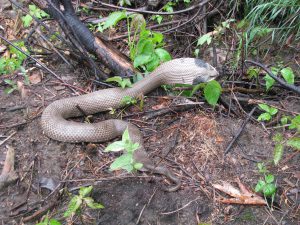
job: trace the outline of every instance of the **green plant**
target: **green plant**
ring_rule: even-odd
[[[135,161],[133,157],[133,153],[140,147],[138,143],[133,143],[130,138],[128,128],[123,132],[122,139],[123,140],[114,142],[106,147],[105,152],[118,152],[124,150],[126,151],[121,156],[114,160],[114,162],[110,165],[110,169],[113,170],[124,169],[129,172],[131,172],[142,168],[144,164]]]
[[[146,29],[146,24],[143,16],[139,14],[132,15],[132,22],[128,30],[134,29],[134,35],[132,39],[130,35],[128,37],[129,41],[130,57],[133,62],[135,68],[140,67],[144,70],[150,72],[152,71],[163,62],[171,60],[171,56],[165,49],[161,48],[164,44],[163,42],[164,36],[160,33],[156,32],[152,32]],[[137,38],[137,34],[139,31],[139,38]]]
[[[291,36],[289,35],[294,35],[294,40],[297,41],[300,39],[300,31],[299,27],[300,23],[300,7],[299,0],[253,0],[255,1],[246,0],[246,6],[248,13],[246,19],[250,21],[251,28],[256,26],[269,27],[272,31],[272,36],[273,40],[276,38],[277,41],[282,44]]]
[[[281,124],[286,125],[288,125],[289,120],[291,122],[290,123],[288,127],[289,130],[296,130],[295,134],[291,137],[285,139],[282,133],[278,133],[273,136],[273,140],[275,144],[273,159],[274,164],[277,165],[281,159],[284,151],[284,147],[287,146],[297,150],[300,150],[300,139],[299,135],[300,131],[300,115],[299,115],[293,118],[285,116],[284,115],[281,119]]]
[[[11,73],[20,68],[23,62],[26,58],[27,56],[15,48],[11,46],[9,46],[9,53],[4,56],[0,58],[0,75],[3,74],[7,74]],[[23,50],[27,53],[28,53],[28,51],[25,46],[23,41],[19,41],[14,43],[15,45]]]
[[[12,80],[8,79],[4,79],[4,82],[10,86],[4,90],[5,95],[6,94],[9,94],[18,89],[16,82]]]
[[[102,204],[98,203],[95,202],[93,198],[89,197],[90,194],[93,188],[94,187],[91,186],[87,187],[81,187],[79,191],[79,195],[73,195],[68,205],[68,207],[64,214],[64,217],[69,217],[75,214],[76,213],[81,213],[82,210],[87,206],[92,209],[103,209],[104,207]]]
[[[255,192],[259,192],[264,194],[265,197],[272,197],[273,200],[276,192],[276,187],[275,182],[274,184],[275,179],[274,175],[270,174],[266,174],[268,173],[268,171],[263,163],[259,163],[257,166],[259,170],[259,174],[260,172],[264,177],[264,178],[259,180],[255,188]]]
[[[166,61],[171,60],[170,54],[165,50],[161,47],[165,44],[163,43],[164,36],[160,33],[156,32],[152,32],[146,29],[146,23],[144,17],[140,14],[134,14],[127,16],[125,11],[117,11],[110,14],[106,21],[98,24],[98,30],[102,31],[110,27],[114,27],[117,23],[123,19],[127,18],[128,38],[128,43],[130,51],[130,57],[133,62],[135,68],[139,67],[146,71],[150,72],[154,70],[159,64]],[[132,38],[130,34],[133,30],[135,32]],[[131,24],[129,21],[131,18]]]
[[[133,97],[129,96],[124,96],[121,101],[121,104],[124,105],[133,105],[137,104],[137,99]]]
[[[25,28],[30,26],[33,20],[32,16],[37,17],[35,18],[41,19],[47,17],[49,17],[49,15],[45,12],[34,5],[32,4],[31,4],[27,7],[29,7],[29,14],[26,15],[21,18],[23,22],[23,25]]]
[[[273,116],[277,114],[278,110],[278,109],[271,107],[265,104],[258,104],[259,108],[264,111],[266,112],[262,113],[258,118],[258,121],[267,121],[271,120]]]
[[[199,89],[203,89],[204,95],[204,97],[208,103],[214,106],[217,102],[221,94],[222,90],[222,88],[218,81],[213,80],[207,83],[201,83],[197,85],[194,86],[192,90],[189,94],[190,97],[194,95]]]
[[[128,87],[132,87],[132,84],[129,78],[122,78],[119,76],[115,76],[110,78],[109,78],[105,81],[108,82],[114,82],[118,83],[119,86],[124,89],[124,88]]]
[[[51,219],[49,220],[48,214],[47,214],[44,219],[40,222],[35,225],[61,225],[61,224],[58,220],[54,219]]]

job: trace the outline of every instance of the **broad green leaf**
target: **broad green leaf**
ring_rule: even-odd
[[[286,125],[288,123],[288,119],[290,119],[286,116],[283,116],[280,121],[281,123],[281,125]]]
[[[297,129],[299,133],[300,131],[300,115],[298,115],[292,119],[291,122],[291,126],[290,124],[289,129]]]
[[[116,141],[110,144],[105,148],[104,152],[116,152],[121,151],[125,149],[125,142],[123,141]]]
[[[108,17],[104,24],[103,29],[107,29],[107,28],[115,26],[119,21],[127,17],[125,11],[116,11],[112,13],[108,16]]]
[[[217,102],[220,96],[222,90],[221,86],[217,81],[213,80],[209,82],[208,82],[204,89],[204,96],[208,103],[214,106]]]
[[[136,163],[133,165],[136,170],[140,170],[143,166],[143,164],[141,163]]]
[[[129,133],[128,126],[125,131],[123,133],[122,138],[122,142],[126,143],[127,142],[131,142],[130,136]]]
[[[200,50],[199,49],[195,49],[194,54],[197,58],[198,58]]]
[[[300,150],[300,137],[294,137],[290,138],[287,142],[287,145],[291,147],[297,149],[295,150]]]
[[[50,225],[61,225],[61,224],[58,220],[54,219],[50,219],[49,224]],[[48,225],[48,224],[49,223],[45,224]]]
[[[132,87],[132,84],[129,78],[124,78],[120,84],[121,88],[123,88],[123,89],[127,87]]]
[[[151,40],[149,39],[140,39],[137,45],[137,56],[142,55],[152,55],[154,51],[154,46]]]
[[[274,175],[270,174],[266,175],[265,174],[265,179],[266,183],[270,183],[274,182],[275,178]]]
[[[276,191],[276,187],[274,183],[270,183],[266,184],[263,188],[263,194],[267,197],[269,197],[273,195]]]
[[[262,113],[258,118],[258,121],[269,121],[271,119],[271,115],[267,112],[266,113]]]
[[[159,58],[161,62],[165,62],[171,60],[172,58],[168,51],[165,50],[161,48],[157,48],[156,50],[155,48],[155,52],[156,54]]]
[[[202,36],[198,39],[197,44],[197,46],[201,45],[200,46],[204,44],[206,42],[209,46],[210,42],[211,44],[212,38],[210,34],[206,34]]]
[[[131,154],[124,154],[122,155],[116,159],[115,160],[110,166],[110,170],[112,170],[112,171],[126,168],[126,166],[131,165],[132,165],[133,161],[133,155]]]
[[[268,90],[274,85],[275,81],[273,78],[268,75],[265,75],[264,79],[266,82],[266,90]]]
[[[294,84],[294,78],[295,76],[292,69],[289,67],[285,68],[284,67],[281,71],[281,73],[283,77],[288,84]]]
[[[276,142],[277,143],[279,143],[283,141],[283,137],[281,133],[277,133],[273,136],[272,140]]]
[[[28,7],[30,11],[35,12],[38,8],[34,5],[32,4],[31,3]]]
[[[160,62],[159,56],[158,55],[154,53],[154,54],[151,55],[151,60],[146,64],[146,68],[148,72],[152,72],[153,71],[159,66]]]
[[[150,56],[152,55],[146,55],[142,54],[140,55],[136,55],[138,56],[134,58],[134,68],[136,68],[142,65],[146,65],[145,64],[150,62],[152,57]]]
[[[274,149],[274,153],[273,160],[275,165],[278,165],[279,162],[282,158],[283,153],[284,149],[284,146],[281,144],[276,144]]]
[[[162,33],[157,32],[153,32],[152,35],[153,35],[152,42],[155,43],[161,43],[162,42],[164,37]]]
[[[130,143],[126,144],[126,147],[125,148],[128,153],[132,153],[139,148],[139,143],[132,143],[130,140]]]
[[[119,76],[113,76],[115,77],[111,77],[107,79],[106,78],[106,82],[116,82],[120,85],[122,81],[122,78]]]
[[[269,112],[272,116],[276,114],[277,114],[278,110],[278,109],[271,107],[270,106]]]
[[[87,187],[81,187],[79,191],[79,195],[82,197],[84,197],[90,194],[93,188],[93,186],[89,186]]]
[[[264,104],[258,104],[259,108],[267,112],[270,112],[270,107],[268,105]]]
[[[247,71],[247,76],[248,74],[249,78],[257,78],[260,71],[260,69],[253,67],[249,67]]]
[[[79,196],[75,195],[70,201],[68,207],[68,208],[64,213],[64,217],[68,217],[70,216],[78,210],[82,203],[82,199]]]
[[[121,104],[126,105],[136,104],[137,102],[138,101],[134,98],[130,96],[124,96],[121,101]]]
[[[255,192],[262,192],[265,185],[266,185],[265,181],[261,180],[259,180],[255,188]]]
[[[31,16],[28,14],[26,15],[21,18],[23,22],[23,26],[26,28],[29,27],[33,19],[32,16]]]
[[[86,197],[83,199],[84,201],[90,208],[95,209],[103,209],[104,207],[102,204],[98,203],[95,202],[93,198],[89,197]]]

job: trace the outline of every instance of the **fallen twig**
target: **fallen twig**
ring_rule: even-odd
[[[274,75],[267,67],[260,63],[250,60],[245,60],[245,63],[250,63],[260,67],[261,68],[266,72],[267,72],[270,77],[271,77],[276,81],[284,88],[288,90],[290,90],[299,95],[300,95],[300,87],[290,84],[288,84],[282,79]]]
[[[11,148],[13,147],[6,145],[8,146],[6,146],[8,150],[6,156],[6,157],[0,178],[0,191],[4,188],[10,184],[14,182],[18,179],[18,177],[14,169],[14,163],[15,153],[14,148]]]
[[[246,125],[249,121],[257,107],[255,106],[248,115],[247,117],[240,128],[237,133],[228,145],[224,153],[224,155],[228,154],[228,153],[231,149],[233,145],[238,139],[240,136]]]
[[[236,182],[238,184],[239,188],[240,189],[238,189],[234,187],[230,184],[224,181],[223,185],[217,184],[213,184],[213,187],[229,195],[234,198],[220,198],[216,199],[223,203],[232,204],[237,204],[256,205],[267,205],[267,203],[264,198],[250,191],[241,183],[239,179],[237,179]]]

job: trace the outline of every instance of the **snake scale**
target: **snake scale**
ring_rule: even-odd
[[[96,123],[83,123],[66,120],[68,118],[82,116],[82,113],[78,108],[82,109],[87,115],[89,115],[99,112],[107,111],[112,108],[116,109],[122,107],[121,103],[124,96],[128,96],[135,97],[143,95],[164,84],[193,84],[203,82],[207,82],[214,79],[219,75],[216,69],[207,63],[199,59],[191,58],[180,58],[166,62],[161,65],[153,72],[148,75],[143,79],[134,84],[131,88],[110,88],[79,96],[67,98],[55,101],[48,106],[44,111],[41,118],[42,129],[47,136],[58,141],[75,143],[82,142],[105,142],[113,139],[121,135],[128,128],[130,138],[133,142],[138,143],[140,147],[134,153],[134,159],[143,164],[143,170],[147,170],[156,173],[164,175],[174,182],[175,186],[168,189],[170,191],[176,190],[180,187],[181,181],[170,171],[165,167],[161,166],[157,166],[151,161],[144,148],[142,135],[139,129],[135,126],[125,121],[115,119],[111,119]]]

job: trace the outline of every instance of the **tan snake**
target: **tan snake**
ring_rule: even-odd
[[[193,84],[201,82],[206,82],[216,78],[219,74],[212,66],[199,59],[189,58],[180,58],[166,62],[161,65],[153,72],[140,81],[136,83],[130,88],[123,89],[119,88],[112,88],[101,90],[80,96],[63,99],[51,103],[43,112],[41,120],[42,128],[45,134],[51,138],[59,141],[76,143],[81,142],[105,142],[122,135],[122,134],[128,126],[130,138],[133,142],[139,143],[139,148],[134,153],[134,159],[143,164],[143,170],[147,170],[164,175],[174,182],[177,185],[167,190],[172,191],[177,190],[182,182],[165,167],[161,166],[156,166],[149,158],[143,146],[143,140],[142,135],[137,127],[125,121],[115,119],[111,119],[96,123],[83,123],[66,120],[68,118],[82,116],[82,113],[78,108],[82,109],[88,115],[103,111],[107,111],[112,108],[116,109],[122,107],[121,103],[124,96],[128,96],[135,97],[143,95],[164,84]]]

